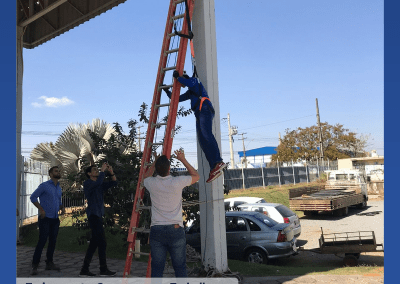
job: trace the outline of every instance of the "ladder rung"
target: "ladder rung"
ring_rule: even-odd
[[[156,108],[163,107],[170,106],[169,102],[168,104],[165,104],[155,105]]]
[[[151,146],[156,145],[162,146],[164,144],[161,142],[157,142],[159,143],[151,143],[150,142]]]
[[[139,206],[141,205],[137,206],[137,210],[141,210],[146,209],[147,210],[151,210],[151,206]]]
[[[143,165],[147,167],[152,165],[152,163],[146,163]]]
[[[166,121],[165,123],[152,123],[153,128],[154,126],[158,126],[167,125]]]
[[[140,228],[132,227],[132,229],[131,233],[133,234],[134,232],[149,233],[150,233],[150,229],[142,228]]]
[[[165,85],[159,86],[159,89],[167,89],[173,87],[172,83],[171,85]]]
[[[130,252],[134,255],[136,254],[137,255],[146,255],[146,256],[150,255],[150,253],[140,252],[135,252],[134,251]]]
[[[175,1],[175,4],[179,4],[185,1],[186,0],[179,0]]]
[[[182,14],[172,17],[172,21],[173,19],[174,21],[178,19],[183,18],[185,14]]]
[[[163,68],[164,73],[165,71],[174,70],[176,69],[176,66],[171,66],[173,67],[169,67]]]
[[[168,37],[172,37],[177,35],[175,34],[177,33],[173,32],[169,34],[168,33]],[[182,33],[182,29],[181,31],[178,31],[178,33]]]
[[[175,49],[168,50],[164,53],[169,54],[174,53],[179,51],[179,48],[177,48]]]

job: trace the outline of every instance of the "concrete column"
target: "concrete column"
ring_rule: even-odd
[[[204,182],[209,178],[210,167],[198,143],[197,147],[198,159],[198,167],[200,176],[199,187],[199,197],[200,201],[206,201],[219,200],[200,204],[200,219],[202,254],[202,261],[206,271],[213,269],[217,272],[225,272],[228,270],[226,244],[225,213],[223,201],[224,196],[223,191],[222,176],[211,183]],[[221,143],[220,118],[218,84],[217,61],[214,0],[196,0],[192,20],[192,28],[194,35],[193,43],[197,66],[197,70],[199,78],[203,84],[207,91],[216,113],[213,122],[213,132],[218,143],[221,152],[222,154]]]
[[[16,208],[20,208],[21,177],[21,168],[23,163],[21,153],[21,142],[22,120],[22,90],[23,68],[23,28],[17,25],[17,74],[16,97],[16,145],[16,203],[17,201]],[[19,240],[19,216],[16,223],[16,228],[17,240]],[[20,216],[23,212],[19,212]]]

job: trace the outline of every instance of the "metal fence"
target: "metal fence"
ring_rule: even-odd
[[[320,166],[318,165],[309,165],[301,167],[297,166],[281,167],[267,167],[253,168],[231,169],[226,170],[224,174],[224,184],[231,190],[255,187],[260,187],[300,183],[311,182],[318,179],[325,170],[336,170],[337,166],[334,162],[329,165]]]
[[[30,200],[31,195],[37,188],[42,182],[49,180],[48,172],[49,168],[46,164],[35,161],[25,157],[23,158],[24,164],[24,170],[22,174],[21,188],[20,195],[20,205],[18,209],[19,213],[19,221],[20,227],[24,221],[38,215],[38,210],[33,204]]]
[[[21,188],[20,195],[20,204],[18,209],[19,213],[19,218],[18,222],[20,226],[31,223],[37,221],[37,218],[33,218],[38,215],[38,210],[33,204],[30,200],[30,197],[40,184],[51,179],[48,175],[49,166],[47,164],[32,160],[24,156],[24,170],[22,176]],[[62,203],[66,208],[84,206],[85,199],[83,193],[84,192],[77,192],[72,198],[63,192],[62,197]]]
[[[309,165],[301,167],[297,166],[281,167],[268,167],[252,168],[232,169],[228,169],[224,172],[223,179],[223,183],[228,189],[233,190],[247,188],[272,186],[288,184],[292,184],[312,182],[318,179],[324,171],[331,170],[337,170],[337,163],[332,163],[321,166],[322,165]],[[184,175],[188,172],[180,170],[176,172],[179,175]],[[198,182],[192,185],[198,190]]]

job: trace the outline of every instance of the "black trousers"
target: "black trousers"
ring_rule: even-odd
[[[59,229],[60,222],[59,218],[51,218],[45,217],[41,219],[39,215],[38,225],[39,223],[39,240],[36,247],[33,257],[32,265],[38,265],[40,261],[42,252],[45,245],[49,238],[49,242],[46,255],[47,259],[46,262],[53,262],[53,256],[54,252]]]
[[[83,265],[82,270],[88,270],[93,256],[97,248],[98,248],[99,261],[100,265],[100,270],[103,271],[107,269],[106,258],[106,241],[105,234],[103,226],[102,218],[95,215],[90,215],[88,218],[89,225],[91,229],[92,233],[89,246],[86,252]]]

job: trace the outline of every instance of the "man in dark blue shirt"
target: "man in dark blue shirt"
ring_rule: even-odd
[[[51,179],[40,184],[38,188],[33,192],[30,198],[31,202],[39,209],[39,215],[38,219],[39,229],[39,240],[35,249],[32,262],[32,268],[31,275],[37,275],[38,271],[37,271],[43,249],[47,241],[49,238],[49,242],[46,255],[47,258],[46,263],[46,270],[60,270],[60,267],[53,263],[53,256],[59,229],[60,221],[58,217],[58,212],[60,209],[64,213],[64,208],[61,200],[62,190],[58,181],[62,177],[57,166],[55,166],[50,168],[49,175]],[[40,199],[40,203],[38,202],[38,198]]]
[[[212,132],[212,121],[215,115],[215,111],[209,98],[206,90],[198,78],[194,77],[190,77],[187,75],[179,76],[179,72],[175,70],[173,74],[174,78],[184,87],[188,87],[188,91],[187,91],[179,97],[179,102],[190,100],[191,102],[191,106],[196,118],[196,130],[199,143],[205,155],[210,167],[210,172],[209,177],[206,182],[209,183],[222,175],[223,170],[229,165],[223,162],[217,142]],[[171,98],[171,92],[167,89],[163,88],[167,95]]]
[[[87,199],[88,206],[86,210],[89,224],[92,231],[92,235],[88,249],[87,249],[84,261],[80,274],[81,277],[91,277],[96,275],[88,271],[94,253],[98,247],[98,251],[100,266],[100,276],[115,276],[116,272],[112,272],[107,268],[106,259],[106,241],[102,218],[104,215],[104,192],[110,188],[117,185],[116,177],[111,166],[104,162],[99,172],[97,166],[91,166],[85,169],[85,173],[88,179],[84,183],[84,193]],[[104,181],[106,169],[110,174],[113,180],[109,182]]]

